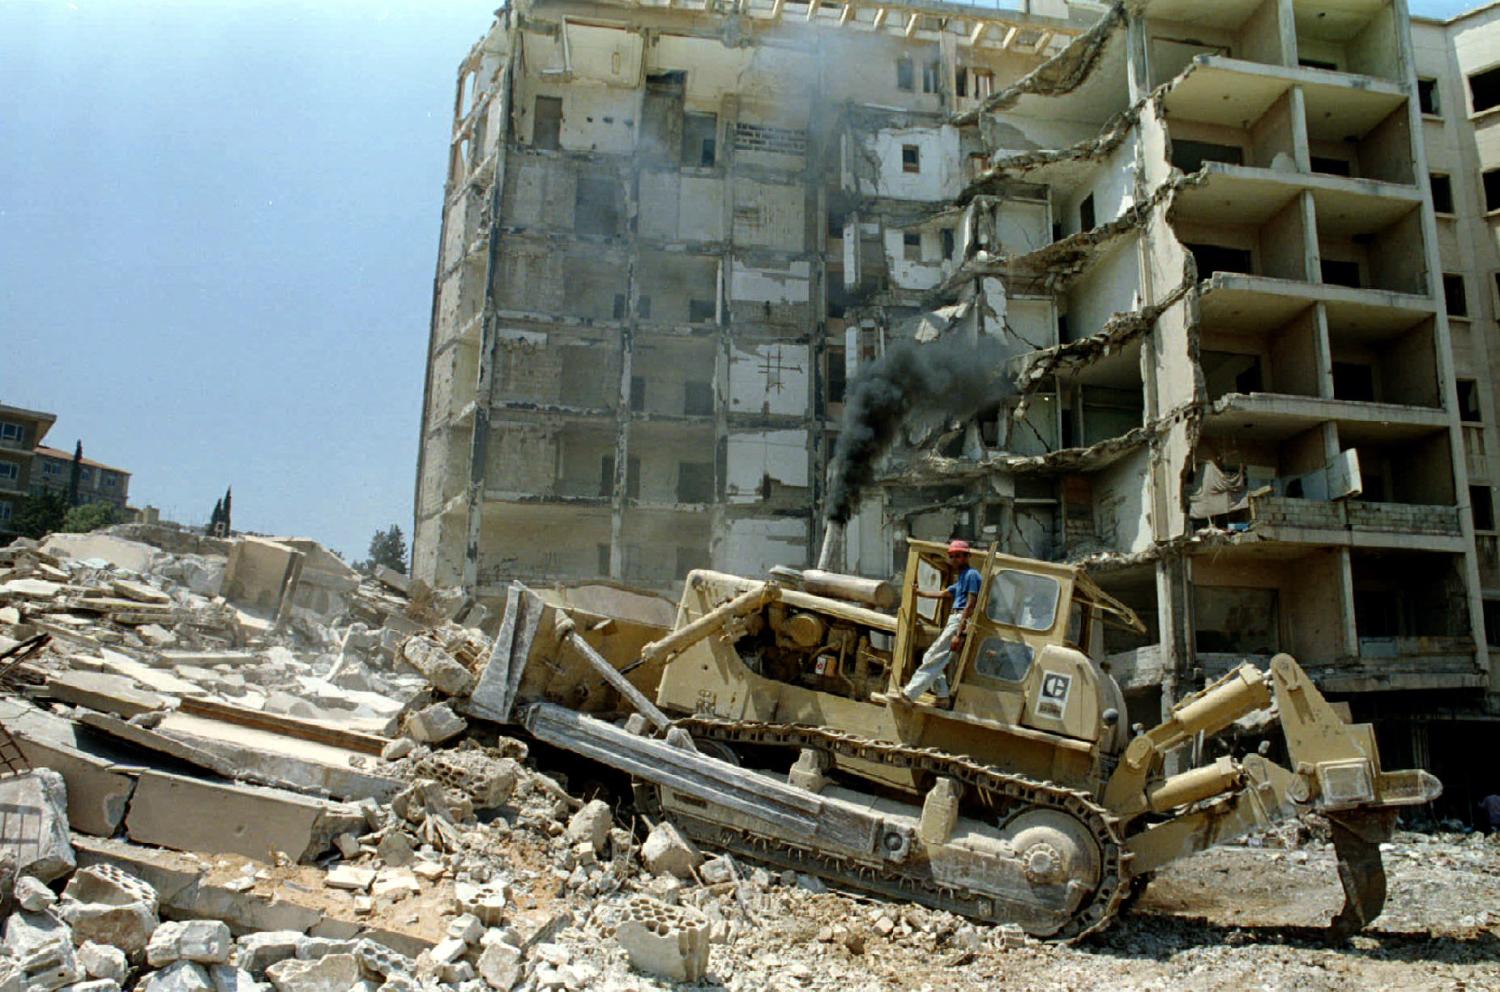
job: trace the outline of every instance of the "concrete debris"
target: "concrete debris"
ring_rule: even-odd
[[[447,658],[472,678],[485,670],[488,639],[453,622],[463,600],[412,584],[416,605],[391,581],[344,584],[330,565],[315,585],[301,589],[319,556],[309,545],[275,541],[303,557],[281,625],[264,609],[223,600],[203,576],[222,573],[230,544],[154,547],[139,530],[107,551],[140,566],[127,571],[103,556],[49,556],[23,542],[0,560],[0,584],[32,579],[57,586],[45,596],[0,593],[0,638],[49,633],[52,641],[17,670],[43,708],[20,696],[6,698],[0,716],[39,771],[0,780],[6,801],[24,801],[53,818],[51,827],[6,833],[6,852],[28,868],[1,889],[21,907],[5,919],[0,989],[262,992],[478,992],[490,990],[638,992],[710,978],[732,992],[774,988],[992,988],[998,974],[1017,987],[1166,987],[1187,970],[1206,988],[1237,984],[1252,970],[1270,988],[1318,984],[1333,952],[1294,935],[1330,914],[1337,868],[1326,834],[1271,835],[1174,865],[1155,879],[1139,913],[1085,949],[1049,945],[921,907],[856,900],[810,875],[769,870],[723,855],[708,860],[670,823],[636,826],[606,799],[581,800],[585,780],[540,772],[524,747],[469,710]],[[1496,841],[1399,834],[1386,855],[1393,883],[1412,895],[1387,911],[1388,934],[1418,932],[1436,945],[1440,964],[1385,954],[1337,963],[1351,984],[1482,988],[1500,985],[1490,946],[1500,929]],[[1223,873],[1279,880],[1276,898],[1247,904]],[[402,723],[456,731],[390,739]],[[249,604],[253,572],[235,571]],[[1264,959],[1264,932],[1273,934],[1277,958]],[[385,710],[359,693],[396,702]]]
[[[137,958],[147,949],[148,942],[158,924],[158,895],[151,885],[112,865],[94,865],[78,869],[68,884],[54,914],[72,928],[74,939],[79,942],[90,941],[119,948],[130,957]]]
[[[345,992],[353,987],[360,979],[360,965],[353,954],[329,954],[313,960],[287,959],[270,966],[265,973],[277,992]]]
[[[51,769],[42,768],[0,780],[0,809],[6,810],[5,829],[0,835],[0,856],[13,865],[15,873],[33,876],[46,883],[66,875],[75,865],[67,816],[67,791],[63,776]]]
[[[217,920],[192,920],[187,921],[162,923],[153,933],[146,949],[147,960],[152,966],[159,967],[182,960],[211,964],[227,962],[233,942],[227,925]]]
[[[120,985],[124,984],[130,972],[130,964],[124,951],[116,947],[87,940],[78,945],[76,953],[80,965],[88,977],[99,980],[110,980]]]
[[[616,938],[629,956],[632,966],[641,971],[682,982],[696,982],[706,974],[709,958],[708,922],[700,912],[686,907],[672,906],[647,897],[639,896],[629,901],[616,931]]]
[[[572,815],[567,828],[567,837],[574,842],[589,844],[595,854],[602,853],[608,840],[613,823],[612,811],[607,803],[597,799],[591,801]]]
[[[437,703],[411,714],[408,718],[405,731],[414,740],[421,743],[441,743],[457,736],[467,728],[467,722],[455,713],[447,703]]]
[[[14,890],[14,898],[21,908],[28,911],[39,912],[46,910],[57,901],[57,896],[44,884],[31,876],[22,876],[16,879]]]
[[[683,836],[671,823],[663,821],[653,828],[641,850],[641,857],[647,868],[654,873],[671,875],[684,880],[691,879],[694,871],[703,860],[703,856],[693,844]]]

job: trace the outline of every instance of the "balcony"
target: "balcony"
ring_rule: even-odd
[[[1435,303],[1430,297],[1372,289],[1309,283],[1287,279],[1228,272],[1214,272],[1211,277],[1202,272],[1202,317],[1204,325],[1231,332],[1250,332],[1259,328],[1283,326],[1316,301],[1325,304],[1331,335],[1365,339],[1382,339],[1402,332],[1435,313]]]
[[[1356,500],[1328,501],[1252,494],[1250,498],[1251,530],[1270,539],[1300,543],[1343,545],[1354,547],[1406,547],[1462,554],[1464,547],[1457,508],[1450,506],[1368,502]]]
[[[1214,400],[1204,431],[1210,436],[1279,442],[1328,421],[1339,424],[1339,439],[1349,444],[1386,443],[1418,438],[1445,429],[1448,424],[1448,414],[1440,409],[1384,403],[1361,402],[1282,394],[1254,393],[1229,393]]]
[[[1336,237],[1376,235],[1419,207],[1423,196],[1416,186],[1375,180],[1272,170],[1214,162],[1205,163],[1203,183],[1183,189],[1178,198],[1177,216],[1210,224],[1225,223],[1259,228],[1273,219],[1302,191],[1311,192],[1316,208],[1319,232]]]

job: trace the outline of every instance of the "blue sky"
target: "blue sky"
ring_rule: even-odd
[[[170,519],[201,523],[226,485],[234,485],[237,528],[316,537],[351,557],[361,557],[372,531],[396,521],[409,533],[426,344],[456,64],[490,23],[497,0],[430,0],[396,3],[312,0],[0,0],[0,402],[58,413],[48,443],[67,449],[80,437],[89,456],[133,471],[132,502],[159,506]],[[1448,0],[1412,0],[1413,12],[1446,17],[1472,5]]]
[[[216,497],[233,484],[236,527],[313,536],[360,557],[374,529],[395,521],[409,532],[425,352],[456,64],[491,22],[494,2],[374,3],[6,0],[0,9],[0,402],[57,412],[49,443],[66,449],[82,437],[88,456],[133,470],[132,497],[184,522],[205,521]]]

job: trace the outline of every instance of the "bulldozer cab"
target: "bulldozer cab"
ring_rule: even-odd
[[[1106,619],[1139,630],[1145,629],[1133,611],[1105,593],[1077,567],[1020,558],[992,550],[971,552],[970,564],[981,572],[982,585],[961,650],[946,672],[958,713],[970,712],[1004,722],[1086,740],[1097,740],[1102,730],[1100,712],[1117,704],[1118,689],[1096,663],[1102,652],[1102,628]],[[893,660],[893,686],[908,680],[948,619],[953,600],[921,598],[916,593],[942,590],[956,578],[944,544],[910,539]]]

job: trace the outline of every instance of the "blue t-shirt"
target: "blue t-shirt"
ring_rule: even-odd
[[[978,594],[982,584],[981,574],[977,569],[971,566],[966,568],[959,576],[955,582],[946,588],[954,597],[953,607],[957,612],[965,609],[969,601],[969,596]]]

